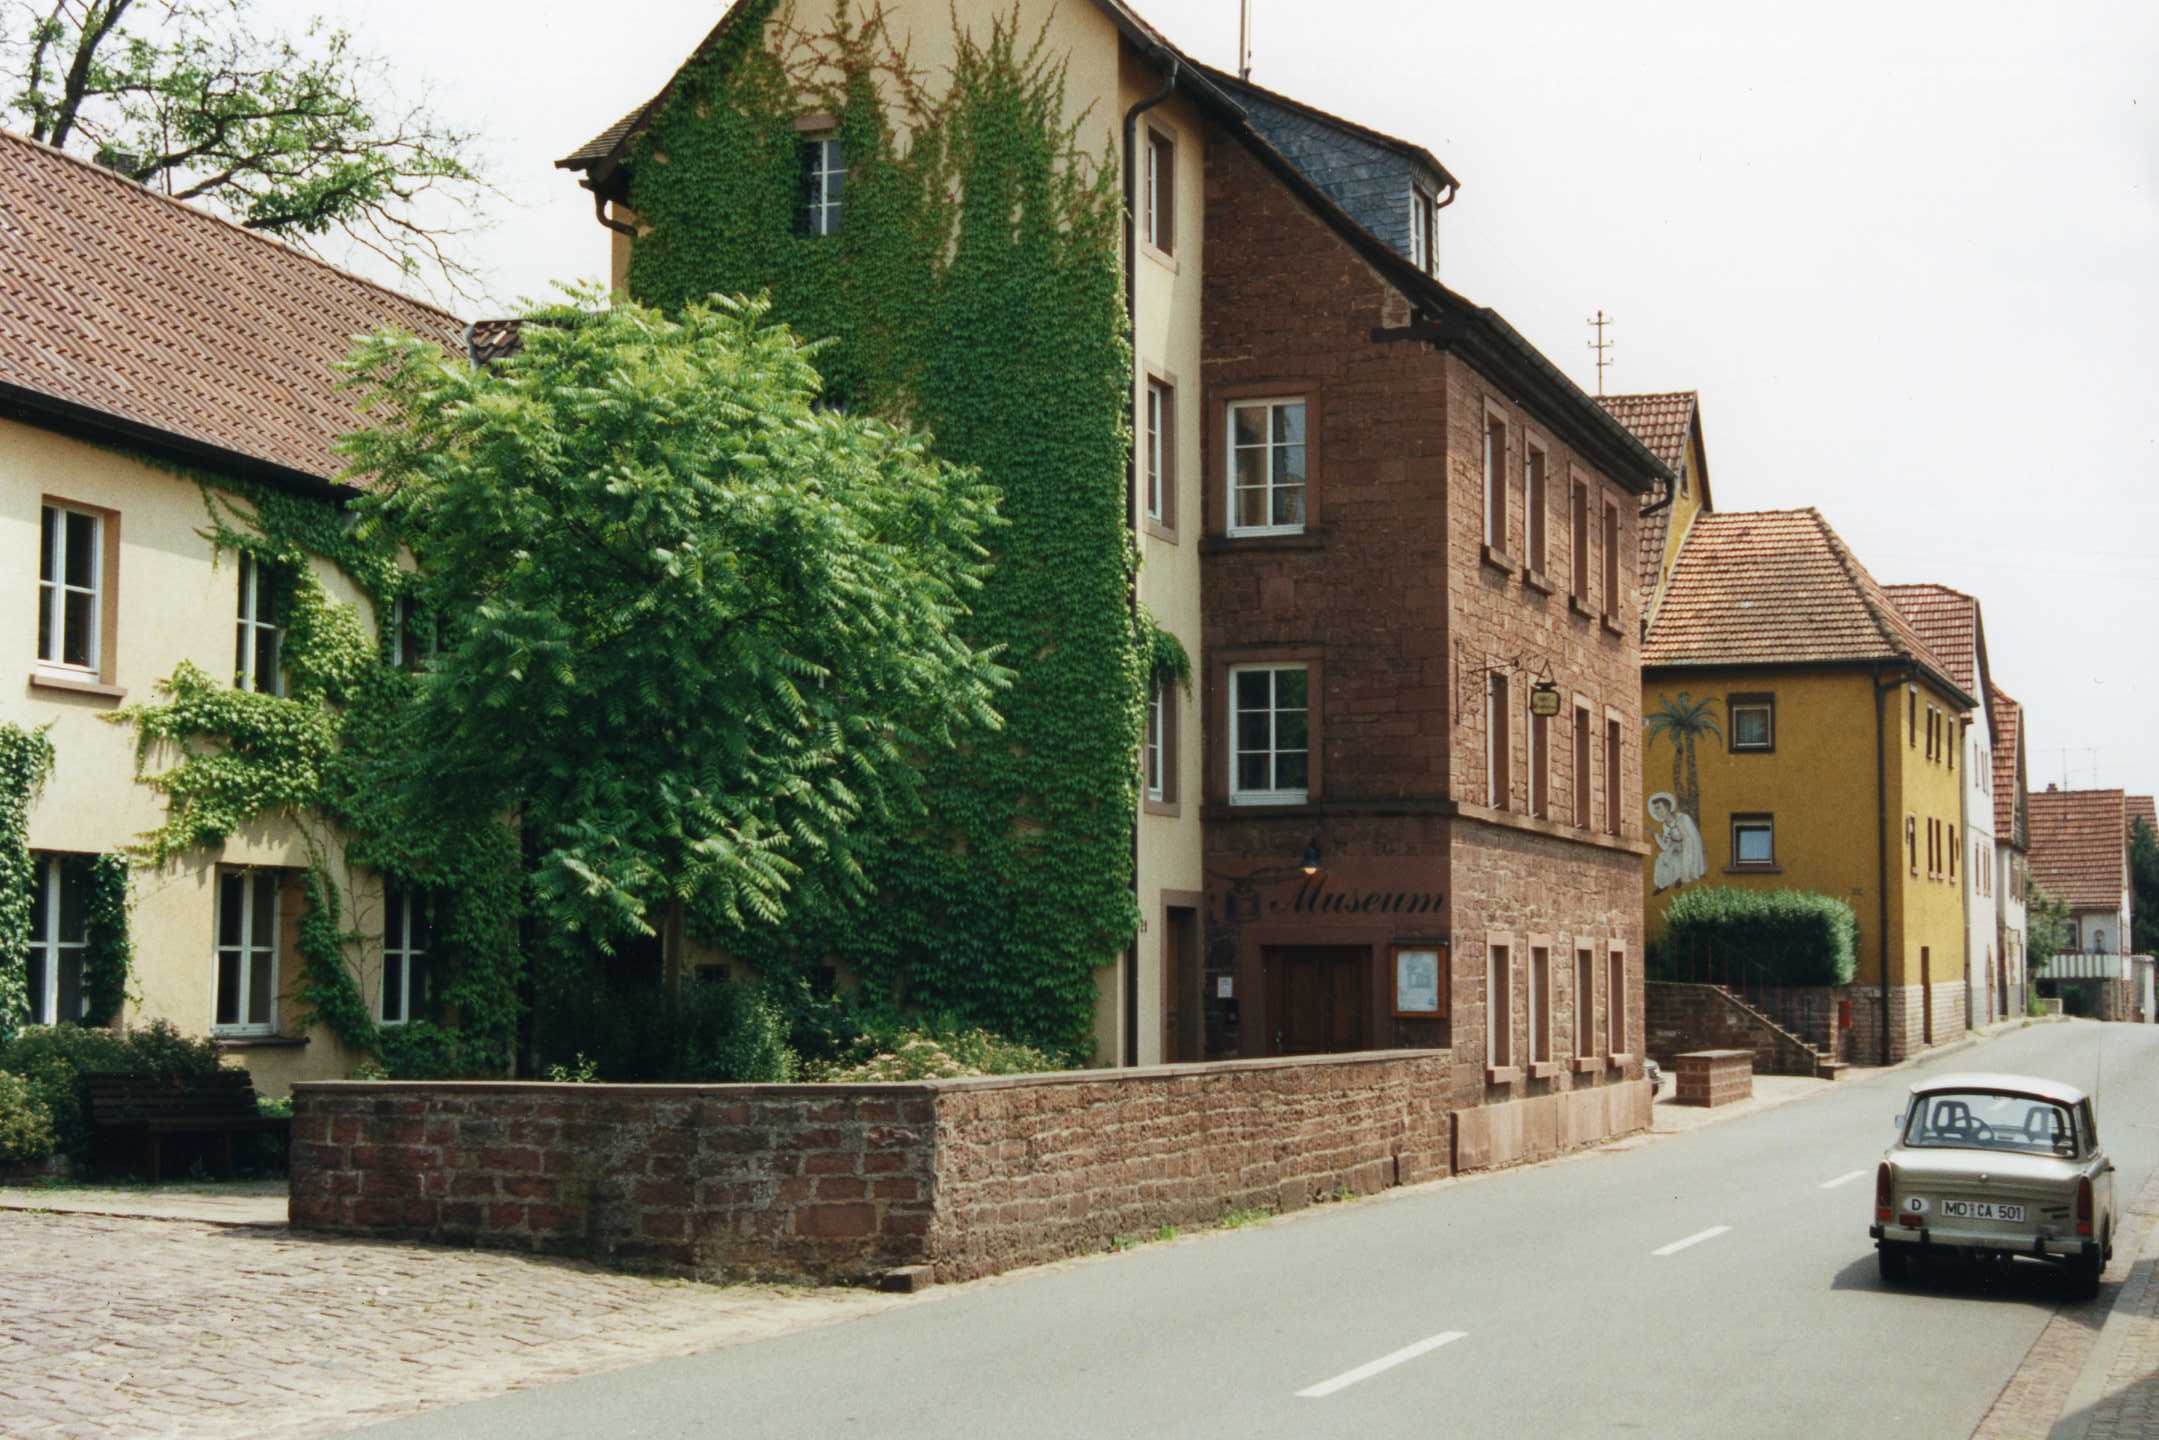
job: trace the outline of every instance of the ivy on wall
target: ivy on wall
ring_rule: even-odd
[[[931,820],[869,847],[875,897],[853,904],[844,888],[805,876],[784,935],[693,916],[702,937],[773,969],[836,957],[850,964],[876,998],[1081,1055],[1091,1043],[1095,969],[1111,961],[1137,930],[1131,839],[1145,688],[1165,657],[1130,603],[1136,557],[1126,525],[1130,358],[1121,293],[1116,165],[1081,153],[1067,116],[1062,65],[1020,37],[1016,14],[993,21],[985,38],[962,35],[949,84],[934,94],[871,17],[814,36],[794,29],[773,0],[756,0],[721,43],[682,74],[654,123],[633,144],[629,205],[644,225],[627,273],[634,298],[671,310],[713,294],[770,292],[775,318],[826,342],[818,357],[832,399],[928,430],[941,459],[977,467],[999,490],[1007,526],[990,542],[997,566],[973,605],[970,640],[997,648],[1018,679],[1001,700],[1005,731],[930,761]],[[801,116],[829,114],[847,163],[844,221],[834,235],[799,234]]]
[[[86,911],[85,945],[82,954],[82,988],[85,1024],[101,1026],[114,1024],[126,999],[134,953],[129,924],[129,894],[130,860],[123,854],[97,855],[90,866]]]
[[[404,734],[420,679],[396,666],[390,626],[372,630],[357,607],[331,598],[311,563],[321,559],[348,579],[380,617],[388,617],[409,586],[390,536],[354,523],[342,503],[182,469],[200,488],[210,520],[205,532],[217,554],[250,556],[278,592],[285,694],[243,691],[184,661],[160,686],[159,701],[122,710],[113,718],[136,729],[139,772],[166,800],[166,818],[135,847],[137,858],[156,866],[221,846],[230,835],[261,820],[279,820],[297,828],[308,854],[299,936],[301,1024],[322,1024],[352,1049],[379,1054],[385,1041],[350,959],[366,940],[347,924],[334,858],[435,898],[439,998],[469,1057],[506,1059],[519,1012],[516,924],[519,914],[514,832],[488,816],[460,825],[418,821],[400,798],[411,793],[414,753]]]
[[[0,722],[0,1041],[12,1036],[28,1017],[27,972],[34,876],[28,845],[29,805],[52,768],[54,751],[45,731]]]

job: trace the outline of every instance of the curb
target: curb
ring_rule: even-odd
[[[240,1219],[199,1215],[182,1215],[0,1200],[0,1213],[12,1213],[107,1218],[207,1225],[223,1228],[260,1230],[286,1229],[290,1223],[285,1219]]]
[[[2063,1405],[2062,1417],[2050,1433],[2050,1440],[2085,1440],[2097,1417],[2097,1409],[2109,1396],[2108,1380],[2115,1361],[2127,1339],[2129,1330],[2142,1318],[2155,1269],[2159,1269],[2159,1223],[2147,1219],[2141,1246],[2102,1326],[2098,1336]]]

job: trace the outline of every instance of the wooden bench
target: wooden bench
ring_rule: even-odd
[[[138,1153],[153,1184],[161,1179],[165,1141],[180,1135],[216,1141],[224,1176],[234,1173],[234,1139],[240,1135],[274,1134],[289,1146],[290,1118],[261,1115],[249,1072],[235,1068],[208,1074],[157,1076],[90,1074],[83,1077],[88,1099],[88,1115],[102,1161],[110,1142],[115,1146],[139,1145]]]

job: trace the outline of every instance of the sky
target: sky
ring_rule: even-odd
[[[1463,183],[1441,220],[1441,279],[1501,313],[1588,390],[1596,386],[1586,319],[1600,308],[1614,318],[1611,391],[1699,390],[1717,509],[1818,507],[1881,582],[1942,582],[1980,597],[1994,680],[2025,705],[2031,785],[2159,787],[2159,4],[1827,1],[1780,7],[1702,0],[1500,6],[1377,0],[1253,0],[1253,80],[1429,147]],[[496,308],[606,269],[607,243],[584,190],[551,163],[651,95],[723,12],[725,0],[462,0],[270,0],[265,12],[328,13],[393,61],[401,90],[428,90],[448,117],[483,130],[501,191],[493,229],[470,245]],[[1239,0],[1133,0],[1144,15],[1200,60],[1235,67]]]

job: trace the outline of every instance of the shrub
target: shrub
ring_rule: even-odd
[[[89,1159],[90,1137],[82,1076],[93,1073],[144,1075],[181,1075],[211,1073],[220,1067],[214,1041],[183,1036],[169,1022],[159,1021],[140,1029],[110,1030],[65,1024],[25,1029],[0,1046],[0,1070],[23,1078],[49,1114],[58,1150],[76,1159]]]
[[[754,987],[733,983],[689,982],[675,995],[655,984],[621,985],[592,977],[555,985],[543,1011],[540,1038],[541,1064],[576,1068],[587,1064],[608,1082],[772,1083],[794,1079],[797,1060],[787,1044],[787,1027],[779,1009]]]
[[[0,1166],[35,1164],[48,1158],[56,1147],[56,1139],[50,1111],[28,1080],[21,1076],[0,1072]]]
[[[424,1021],[415,1021],[400,1025],[378,1027],[375,1062],[367,1071],[369,1077],[402,1080],[484,1078],[501,1076],[507,1068],[501,1057],[485,1053],[470,1034]]]
[[[1851,983],[1856,970],[1858,924],[1849,904],[1824,895],[1791,889],[1762,890],[1707,886],[1682,893],[1671,902],[1666,914],[1664,953],[1668,963],[1686,965],[1695,957],[1772,984],[1839,987]]]
[[[853,1063],[814,1067],[805,1078],[832,1083],[884,1083],[977,1076],[1045,1073],[1065,1068],[1044,1051],[976,1029],[944,1034],[910,1030]]]

